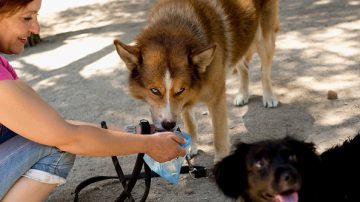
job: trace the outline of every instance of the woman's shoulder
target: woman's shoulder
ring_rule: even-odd
[[[16,80],[18,77],[15,71],[11,65],[9,63],[4,57],[0,55],[0,80]]]

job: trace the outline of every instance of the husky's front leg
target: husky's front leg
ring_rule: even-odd
[[[192,139],[191,143],[190,156],[192,157],[196,155],[197,155],[198,151],[197,140],[197,122],[195,121],[193,113],[191,108],[189,107],[182,112],[182,116],[184,123],[184,131],[190,134],[190,135]]]
[[[230,142],[228,132],[227,111],[225,90],[216,96],[214,96],[214,99],[207,103],[212,120],[214,135],[214,139],[215,155],[214,162],[218,162],[219,161],[224,157],[228,155],[230,150]]]
[[[239,64],[234,67],[236,68],[240,80],[240,84],[238,93],[234,100],[234,105],[237,106],[242,106],[246,104],[248,104],[249,96],[249,65],[252,59],[253,53],[255,49],[255,45],[251,45],[251,46],[244,57],[239,63]]]

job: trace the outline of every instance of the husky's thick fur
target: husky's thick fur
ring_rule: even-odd
[[[155,5],[152,11],[147,25],[141,33],[136,37],[134,45],[127,45],[117,40],[113,41],[118,53],[129,69],[129,90],[134,97],[145,101],[150,105],[153,120],[158,128],[168,130],[175,128],[178,115],[182,115],[186,131],[190,133],[193,138],[191,154],[197,154],[196,138],[197,138],[196,124],[191,112],[192,107],[199,102],[205,102],[211,115],[214,131],[215,161],[228,154],[229,146],[225,89],[226,73],[231,67],[235,67],[240,77],[239,92],[234,101],[235,106],[247,104],[249,97],[248,87],[249,79],[248,65],[254,52],[258,53],[261,60],[262,69],[263,103],[265,107],[276,107],[278,103],[277,99],[273,92],[271,82],[271,68],[275,45],[275,34],[278,29],[278,0],[162,0]]]

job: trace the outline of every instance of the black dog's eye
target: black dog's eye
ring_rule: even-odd
[[[255,162],[255,167],[259,169],[263,168],[268,166],[269,162],[269,159],[265,157],[264,157],[260,159]]]
[[[280,153],[281,157],[286,161],[293,162],[291,163],[297,162],[298,158],[297,160],[297,157],[294,152],[288,149],[284,149],[286,150],[282,150]]]
[[[185,91],[185,88],[180,88],[180,90],[174,94],[176,95],[174,96],[179,96],[181,94]]]
[[[288,160],[292,162],[297,162],[297,158],[296,155],[292,154],[294,155],[289,155]]]
[[[150,90],[154,95],[161,96],[161,92],[157,89],[155,88],[151,88]]]

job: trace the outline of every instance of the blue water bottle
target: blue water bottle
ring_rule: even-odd
[[[171,183],[176,184],[178,184],[179,179],[180,175],[180,171],[183,163],[185,159],[185,155],[184,157],[178,157],[172,160],[162,163],[160,163],[156,161],[149,156],[145,154],[143,158],[146,163],[150,168],[153,171],[163,178]],[[190,148],[191,138],[189,134],[183,132],[177,131],[175,131],[176,134],[181,136],[185,139],[185,143],[181,145],[186,151],[186,155],[190,155]]]

